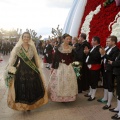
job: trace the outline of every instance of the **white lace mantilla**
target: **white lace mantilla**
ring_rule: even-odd
[[[32,46],[30,44],[27,52],[26,52],[22,46],[19,48],[18,47],[18,52],[19,54],[19,50],[22,48],[24,52],[30,60],[34,57],[34,51]]]
[[[69,48],[68,49],[64,49],[63,45],[65,44],[61,44],[61,46],[57,49],[62,53],[71,53],[73,49],[73,47],[69,45]]]
[[[17,57],[21,48],[23,47],[21,46],[15,48],[15,52],[11,55],[9,61],[10,61],[7,66],[7,67],[8,72],[11,68],[11,66],[12,68],[15,63],[17,59]],[[24,49],[23,49],[28,58],[31,60],[35,55],[33,47],[30,45],[28,51],[26,53]]]

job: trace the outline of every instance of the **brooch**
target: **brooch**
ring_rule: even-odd
[[[63,60],[61,60],[63,64],[64,62],[66,61],[62,59]]]

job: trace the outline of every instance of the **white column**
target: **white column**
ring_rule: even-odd
[[[74,0],[71,8],[65,23],[63,30],[63,35],[65,33],[69,33],[71,27],[71,23],[75,12],[75,9],[77,5],[78,0]]]
[[[78,32],[81,24],[85,9],[86,3],[87,5],[87,0],[78,0],[77,5],[75,9],[75,13],[73,17],[73,19],[71,25],[70,32],[68,33],[74,37],[78,36]]]

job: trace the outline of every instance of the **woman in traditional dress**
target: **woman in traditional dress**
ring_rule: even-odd
[[[40,61],[35,47],[34,43],[31,38],[31,36],[29,32],[24,32],[23,34],[16,45],[13,49],[11,53],[8,65],[6,69],[5,79],[6,83],[9,87],[8,96],[7,103],[8,101],[8,106],[13,109],[18,110],[27,111],[32,110],[41,106],[42,105],[46,104],[48,102],[48,98],[46,90],[44,84],[42,71],[40,67]]]
[[[50,99],[55,102],[68,102],[75,101],[76,99],[76,95],[78,94],[77,81],[76,75],[73,68],[71,63],[74,61],[74,56],[73,47],[69,45],[69,43],[71,40],[71,36],[68,34],[64,34],[63,37],[63,43],[59,46],[54,55],[54,57],[52,65],[51,75],[50,80],[48,85],[48,89],[50,94]]]

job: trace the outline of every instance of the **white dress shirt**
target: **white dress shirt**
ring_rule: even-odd
[[[94,49],[98,46],[93,46],[94,47],[90,50],[90,54]],[[86,63],[87,63],[89,59],[89,54],[86,59]]]
[[[111,51],[115,46],[112,47],[108,50],[106,54],[109,55]],[[106,62],[106,58],[104,58],[104,65]]]

